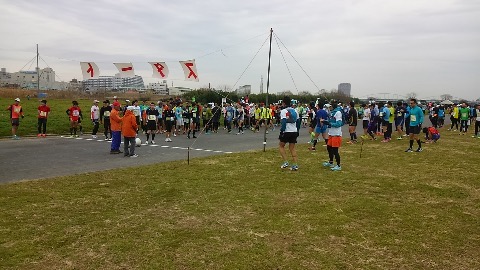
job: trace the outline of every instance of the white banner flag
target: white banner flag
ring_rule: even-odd
[[[153,71],[153,75],[151,76],[155,78],[159,78],[163,79],[168,77],[169,71],[168,67],[165,62],[149,62],[149,64],[151,64]]]
[[[83,78],[84,80],[93,79],[98,79],[100,74],[99,71],[98,67],[95,63],[91,62],[80,62]]]
[[[197,73],[196,65],[195,64],[195,60],[190,60],[188,61],[179,61],[183,69],[185,76],[185,80],[190,81],[199,81]]]
[[[132,63],[114,63],[114,64],[117,68],[119,71],[121,79],[122,78],[136,77],[135,76],[134,69]]]

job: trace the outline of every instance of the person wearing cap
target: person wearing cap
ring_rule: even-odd
[[[46,137],[46,127],[48,115],[50,111],[50,107],[46,105],[47,101],[46,100],[42,100],[40,105],[38,108],[38,132],[37,137]]]
[[[99,128],[100,110],[98,106],[99,101],[98,100],[94,100],[91,108],[91,112],[90,117],[93,125],[94,125],[92,133],[92,138],[97,138],[97,133]]]
[[[329,161],[324,162],[322,166],[330,168],[333,171],[341,171],[341,162],[340,158],[339,149],[341,147],[342,139],[342,126],[344,125],[343,120],[343,112],[341,107],[336,103],[332,101],[332,110],[329,117],[328,124],[329,125],[328,134],[327,150],[329,155]],[[334,167],[333,161],[335,157],[336,164]]]
[[[111,140],[112,139],[112,135],[110,127],[110,116],[112,108],[109,103],[110,103],[109,100],[105,100],[104,102],[103,100],[103,105],[100,109],[100,124],[103,124],[104,128],[104,132],[105,138],[106,141],[110,139]]]
[[[121,133],[122,133],[124,140],[124,157],[139,157],[135,153],[136,142],[136,138],[138,127],[136,116],[134,114],[134,110],[136,110],[135,106],[128,106],[122,121]]]
[[[77,129],[79,124],[79,122],[82,117],[82,113],[77,101],[73,100],[75,101],[72,101],[72,107],[66,110],[67,115],[69,116],[70,124],[70,136],[73,137],[78,137],[77,133]]]
[[[15,139],[19,139],[19,138],[16,133],[17,133],[18,128],[19,124],[19,119],[20,117],[24,118],[23,110],[21,105],[20,104],[20,99],[15,97],[14,104],[10,105],[6,110],[10,111],[10,118],[12,126],[12,138]]]
[[[122,118],[120,115],[121,105],[118,101],[114,101],[112,105],[113,105],[113,109],[111,110],[110,119],[110,128],[112,133],[112,137],[111,148],[110,154],[115,154],[124,153],[120,151],[121,135]]]

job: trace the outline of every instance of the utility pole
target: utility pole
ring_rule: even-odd
[[[37,64],[36,68],[37,74],[37,97],[39,97],[40,92],[40,88],[39,84],[40,80],[39,63],[39,55],[38,44],[36,44],[37,51],[36,60]]]

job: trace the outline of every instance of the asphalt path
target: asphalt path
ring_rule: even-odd
[[[103,133],[99,133],[99,139],[92,139],[91,135],[84,135],[78,138],[69,138],[65,136],[48,136],[44,138],[22,138],[18,140],[4,139],[0,140],[0,183],[56,177],[119,168],[123,168],[179,160],[187,160],[188,154],[191,158],[242,152],[252,150],[262,150],[264,146],[264,128],[258,133],[254,133],[250,130],[246,130],[244,134],[236,135],[233,131],[229,134],[222,127],[218,133],[209,135],[199,134],[197,139],[187,139],[186,135],[172,136],[173,142],[165,142],[165,136],[161,134],[156,135],[156,144],[137,147],[135,153],[140,156],[136,158],[123,157],[123,154],[110,154],[110,142],[103,140]],[[277,147],[279,130],[277,129],[268,133],[266,148]],[[307,128],[301,128],[298,143],[307,143],[310,139]],[[358,136],[363,135],[362,123],[359,119],[356,131]],[[348,126],[344,125],[342,129],[344,139],[349,137]],[[144,144],[146,136],[140,133],[139,137]],[[123,152],[123,144],[119,147]]]
[[[66,136],[48,136],[44,138],[23,138],[19,140],[5,139],[0,140],[0,183],[26,180],[30,180],[71,175],[82,173],[137,166],[177,160],[186,160],[190,151],[190,159],[200,157],[242,152],[252,150],[263,150],[264,132],[254,133],[247,129],[244,134],[236,135],[233,131],[229,134],[222,127],[218,133],[206,135],[197,133],[198,139],[187,139],[186,135],[172,136],[172,142],[165,142],[164,134],[157,134],[155,139],[156,145],[144,145],[146,136],[142,134],[138,135],[142,142],[142,147],[136,147],[135,153],[140,156],[136,158],[123,157],[123,154],[110,154],[110,142],[104,140],[103,133],[99,133],[98,139],[92,139],[91,135],[84,135],[77,138],[70,138]],[[278,147],[278,129],[267,134],[267,148]],[[305,143],[310,139],[306,128],[302,128],[299,143]],[[123,152],[123,144],[119,147]]]

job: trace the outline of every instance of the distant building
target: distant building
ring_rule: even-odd
[[[135,75],[135,77],[127,78],[121,78],[119,72],[114,76],[101,76],[97,79],[91,79],[83,81],[83,86],[86,91],[125,91],[135,89],[140,89],[144,88],[144,84],[142,76]]]
[[[51,68],[46,68],[33,71],[20,71],[12,73],[8,73],[5,68],[2,68],[0,72],[0,85],[10,85],[30,89],[37,89],[37,85],[39,82],[39,89],[44,90],[65,90],[67,87],[67,83],[63,82],[59,82],[55,81],[55,71]]]
[[[338,86],[338,92],[346,96],[351,96],[351,84],[349,83],[340,83]]]
[[[163,95],[167,95],[169,94],[168,91],[167,81],[165,80],[163,80],[163,82],[150,83],[147,88],[153,90],[155,94]]]
[[[184,87],[172,87],[168,88],[168,94],[171,96],[179,96],[192,91],[192,89]]]
[[[251,94],[251,85],[242,85],[244,86],[240,86],[236,91],[237,94],[242,96]]]
[[[67,85],[67,89],[71,91],[79,91],[83,90],[83,82],[79,81],[76,79],[72,79]]]

